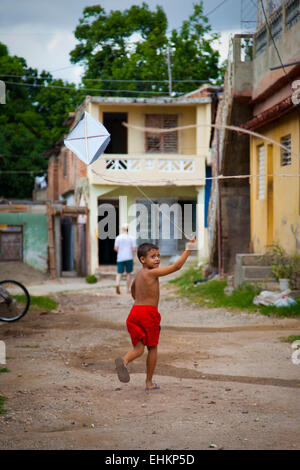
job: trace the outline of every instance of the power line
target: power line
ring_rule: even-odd
[[[222,0],[218,5],[208,12],[202,15],[207,17],[211,15],[216,11],[224,4],[229,0]],[[175,30],[175,31],[179,30],[182,26],[179,26],[179,27],[171,29],[165,33],[167,34]]]
[[[75,89],[72,87],[65,86],[51,85],[42,85],[36,84],[22,83],[6,81],[5,83],[8,84],[19,86],[41,87],[42,88],[52,88],[70,90],[77,93],[79,92],[83,92],[83,93],[88,91],[93,92],[100,92],[121,93],[134,93],[134,94],[138,93],[157,94],[161,95],[164,94],[168,94],[168,92],[164,92],[162,91],[158,92],[154,91],[149,91],[143,90],[145,91],[137,90],[111,90],[99,89],[89,88]]]
[[[134,82],[143,83],[168,83],[168,80],[153,80],[131,79],[133,80],[125,79],[112,79],[92,78],[88,78],[84,77],[81,79],[88,81],[92,81],[115,82],[121,82],[130,83]],[[31,78],[41,80],[51,80],[55,81],[59,80],[63,80],[62,78],[44,77],[40,77],[33,75],[25,75],[27,74],[19,75],[8,74],[2,73],[4,74],[0,74],[0,78],[1,77],[22,78],[27,79]],[[207,83],[209,82],[206,80],[191,79],[189,80],[172,80],[172,82],[183,83],[192,83],[196,82]]]
[[[213,9],[207,13],[205,13],[205,16],[209,16],[215,12],[217,10],[225,3],[226,3],[227,0],[224,0]]]

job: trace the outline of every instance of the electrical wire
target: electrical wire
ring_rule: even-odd
[[[207,17],[211,15],[216,11],[224,4],[229,0],[222,0],[218,5],[211,10],[206,13],[203,13],[203,16]],[[167,34],[174,31],[177,31],[182,28],[182,25],[178,27],[169,30],[165,33]]]
[[[161,92],[152,91],[130,90],[111,90],[99,89],[89,88],[75,89],[72,87],[67,86],[51,85],[29,84],[31,83],[20,83],[16,82],[6,81],[5,84],[20,86],[38,87],[43,88],[52,88],[70,90],[74,92],[75,93],[88,91],[92,92],[96,92],[123,93],[134,93],[134,94],[138,93],[155,94],[164,95],[168,95],[169,93],[170,92],[165,92],[161,91]]]
[[[134,82],[141,83],[168,83],[168,80],[150,80],[134,79],[130,80],[120,79],[111,79],[93,78],[89,78],[83,77],[82,80],[91,81],[114,82],[123,82],[130,83]],[[0,74],[0,77],[20,78],[24,79],[28,79],[33,78],[31,79],[46,80],[52,80],[54,81],[63,80],[62,78],[44,77],[38,77],[34,75],[25,75],[27,74],[19,75],[8,74],[2,73],[4,74]],[[190,79],[192,80],[172,80],[172,82],[181,83],[195,83],[193,82],[210,83],[206,80],[202,80],[194,79],[196,80]]]

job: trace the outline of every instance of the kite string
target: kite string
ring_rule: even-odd
[[[142,132],[154,133],[158,134],[163,133],[168,133],[195,128],[206,127],[220,129],[226,129],[250,135],[261,139],[271,143],[283,149],[299,158],[300,156],[287,147],[276,141],[263,135],[249,130],[241,127],[221,124],[198,124],[165,129],[137,126],[128,124],[124,122],[122,124],[127,128],[138,130]],[[219,175],[215,177],[211,177],[199,178],[200,181],[205,180],[215,180],[238,178],[246,178],[268,176],[288,176],[292,177],[300,175],[237,175],[227,176]],[[137,185],[129,178],[127,178],[127,182],[133,184],[139,191],[143,196],[153,204],[155,204],[153,200]],[[175,227],[179,229],[184,236],[188,239],[188,238],[182,229],[174,222]],[[94,170],[91,170],[96,174],[102,177],[104,180],[109,181],[108,179],[98,173]],[[125,183],[120,181],[110,181],[116,183]],[[167,216],[167,217],[171,223],[171,219]]]
[[[219,124],[196,124],[184,126],[175,127],[166,129],[147,127],[141,126],[131,125],[125,122],[121,123],[127,128],[129,128],[148,133],[159,134],[168,133],[195,128],[206,127],[218,129],[226,129],[238,132],[239,133],[244,133],[261,139],[274,144],[287,151],[298,158],[300,158],[300,155],[294,152],[289,148],[278,142],[270,138],[263,135],[247,129],[241,127],[229,125]]]
[[[300,174],[267,174],[258,174],[236,175],[221,175],[210,177],[197,177],[198,182],[199,181],[216,180],[237,179],[269,177],[300,177]],[[92,172],[106,181],[117,184],[127,184],[130,182],[133,186],[137,187],[132,180],[125,179],[110,179],[106,177],[106,173],[100,173],[93,169],[92,168]],[[156,178],[155,183],[164,183],[170,186],[178,186],[170,180],[157,180]],[[179,182],[195,182],[195,178],[187,179],[180,179]],[[140,183],[149,183],[149,180],[134,180]],[[119,170],[123,172],[127,170]]]

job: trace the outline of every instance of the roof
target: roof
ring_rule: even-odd
[[[110,104],[121,105],[155,105],[153,106],[162,105],[174,105],[178,106],[183,105],[190,105],[206,103],[212,102],[210,97],[200,98],[187,98],[186,96],[178,98],[166,97],[144,98],[140,98],[134,97],[130,98],[126,97],[111,97],[91,96],[87,96],[85,100],[86,105],[90,102]]]

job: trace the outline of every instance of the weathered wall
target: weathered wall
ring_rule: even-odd
[[[29,265],[44,272],[46,272],[48,268],[48,237],[47,214],[17,213],[0,213],[0,225],[17,225],[23,227],[23,261]]]
[[[249,183],[247,178],[224,180],[221,184],[220,192],[221,196],[221,217],[222,221],[221,240],[222,266],[225,273],[231,273],[233,270],[237,253],[246,253],[249,251],[250,235],[250,192]],[[221,172],[224,176],[245,175],[249,174],[249,137],[231,131],[226,133],[224,148],[224,153]],[[238,126],[249,119],[251,115],[251,109],[249,105],[233,100],[232,109],[230,120],[230,124]]]

